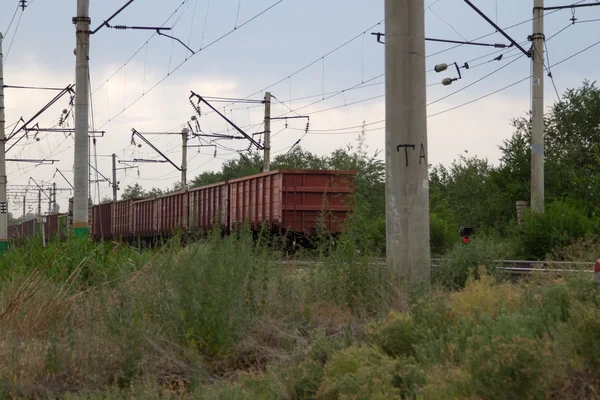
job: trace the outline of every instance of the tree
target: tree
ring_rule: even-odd
[[[560,101],[554,104],[545,118],[545,180],[547,200],[570,198],[584,206],[591,212],[597,208],[597,201],[600,191],[600,91],[595,84],[585,80],[580,88],[567,90]],[[516,119],[513,124],[516,130],[512,137],[504,142],[501,148],[503,155],[501,173],[513,200],[520,200],[529,198],[531,121],[529,117]]]
[[[133,184],[135,185],[128,185],[123,192],[122,197],[122,199],[136,199],[145,198],[147,195],[143,188],[137,183]]]
[[[158,188],[153,187],[151,190],[146,193],[145,197],[150,197],[150,198],[154,197],[158,197],[163,195],[167,193],[166,192]]]

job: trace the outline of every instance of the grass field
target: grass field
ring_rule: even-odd
[[[281,254],[266,246],[267,238],[255,240],[246,232],[224,238],[216,235],[183,248],[174,244],[143,251],[112,243],[102,245],[83,242],[55,243],[44,249],[34,244],[13,250],[1,263],[0,347],[0,398],[135,399],[181,398],[204,399],[455,399],[600,399],[600,300],[593,280],[577,275],[564,279],[545,275],[517,284],[498,281],[491,265],[485,266],[482,260],[499,257],[511,247],[483,238],[453,249],[430,287],[404,295],[395,290],[387,270],[354,251],[353,244],[341,242],[335,252],[316,252],[322,263],[300,271],[282,264]]]

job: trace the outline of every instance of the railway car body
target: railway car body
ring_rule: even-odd
[[[321,228],[333,234],[341,233],[347,214],[352,211],[352,195],[355,189],[354,182],[357,171],[277,170],[204,186],[149,199],[131,199],[92,206],[90,235],[96,240],[153,241],[180,233],[204,233],[214,229],[220,229],[227,233],[247,223],[254,232],[265,226],[278,236],[290,235],[302,238],[310,238]],[[35,235],[38,223],[34,220],[10,227],[11,238],[22,238]],[[66,238],[66,230],[60,228],[59,216],[49,215],[45,227],[47,237],[56,236]]]

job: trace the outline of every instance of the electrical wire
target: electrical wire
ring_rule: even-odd
[[[428,119],[429,118],[443,114],[457,109],[473,103],[491,96],[525,81],[526,80],[530,79],[532,75],[531,74],[526,77],[513,83],[503,87],[495,91],[470,101],[450,108],[439,112],[434,114],[428,115]],[[592,48],[600,44],[600,40],[583,49],[560,61],[553,65],[555,67],[568,61]]]
[[[102,124],[98,129],[101,129],[130,108],[140,100],[147,94],[152,91],[179,69],[186,63],[196,55],[224,39],[238,30],[266,13],[286,0],[279,0],[274,3],[248,20],[238,26],[239,28],[229,31],[211,42],[203,48],[198,50],[198,51],[187,58],[179,64],[168,74],[161,79],[144,94],[140,96],[118,113],[110,120]]]
[[[493,75],[506,68],[520,59],[525,56],[521,54],[521,56],[517,58],[506,64],[505,64],[493,71],[479,79],[457,90],[446,95],[427,104],[428,107],[439,102],[455,95],[469,88]]]
[[[157,36],[157,34],[155,31],[135,53],[123,64],[107,79],[99,86],[90,93],[93,95],[111,80],[125,67],[126,67],[128,63],[136,57],[153,38]],[[184,6],[187,0],[185,0],[181,3],[180,3],[170,16],[159,26],[164,27],[179,10],[180,8]],[[175,26],[175,24],[172,25]]]
[[[4,36],[8,35],[9,32],[11,28],[17,13],[20,7],[18,4],[17,6],[9,24],[7,30],[6,28]]]
[[[6,65],[9,56],[16,37],[17,35],[21,20],[24,12],[22,11],[19,15],[19,17],[16,28],[14,33],[12,36],[10,44],[7,52],[5,56],[4,55],[4,60],[3,65]]]

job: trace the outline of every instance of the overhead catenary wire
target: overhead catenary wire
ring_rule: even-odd
[[[214,40],[180,63],[168,74],[166,75],[156,83],[145,93],[138,97],[131,103],[110,119],[102,124],[98,129],[100,129],[105,126],[130,108],[140,100],[147,94],[153,90],[177,71],[186,63],[196,55],[214,45],[248,24],[260,17],[281,3],[286,0],[279,0],[274,3],[248,20],[238,26],[238,28],[231,30]]]

